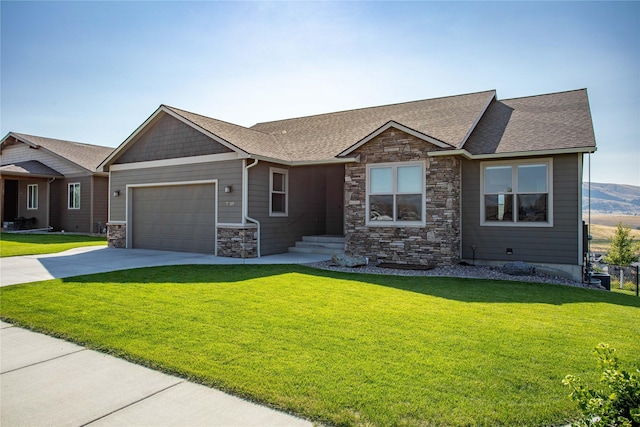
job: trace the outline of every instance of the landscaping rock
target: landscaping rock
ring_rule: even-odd
[[[519,261],[507,263],[503,266],[503,269],[506,274],[513,275],[521,276],[526,275],[535,275],[536,271],[536,267],[531,264]]]
[[[366,266],[368,263],[368,258],[361,256],[350,256],[343,254],[334,255],[336,254],[332,255],[332,260],[333,264],[342,267],[349,267],[349,268],[361,266]]]

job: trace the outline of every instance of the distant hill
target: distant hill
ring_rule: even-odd
[[[638,186],[620,184],[592,183],[591,184],[591,208],[592,212],[610,213],[632,215],[640,215],[640,187]],[[583,199],[583,210],[588,210],[588,184],[584,182],[582,191]]]

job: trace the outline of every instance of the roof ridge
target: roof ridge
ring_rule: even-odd
[[[499,102],[506,101],[515,100],[529,98],[533,98],[545,96],[555,95],[568,93],[572,92],[587,91],[587,88],[579,88],[581,89],[577,89],[562,91],[553,92],[542,94],[541,94],[526,96],[517,97],[501,99],[497,99],[497,101],[501,101]]]
[[[389,107],[393,106],[404,105],[428,101],[432,101],[466,96],[475,95],[492,92],[495,94],[498,92],[494,89],[489,90],[446,96],[410,101],[401,102],[365,107],[355,108],[331,112],[310,115],[284,119],[259,122],[248,129],[253,129],[253,127],[270,123],[284,122],[315,117],[319,117],[358,111],[366,110]]]

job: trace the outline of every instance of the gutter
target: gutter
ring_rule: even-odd
[[[248,186],[248,170],[258,164],[259,160],[255,158],[255,162],[247,166],[247,160],[243,158],[243,179],[242,183],[243,189],[243,204],[242,208],[243,214],[243,225],[245,225],[247,220],[257,225],[257,255],[259,259],[261,256],[261,225],[259,221],[253,218],[248,215],[248,205],[249,201]]]

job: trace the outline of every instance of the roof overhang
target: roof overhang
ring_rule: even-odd
[[[123,143],[118,146],[115,151],[101,163],[96,169],[100,171],[106,171],[111,164],[135,142],[136,138],[146,130],[147,126],[154,122],[162,114],[167,114],[219,143],[232,151],[237,153],[240,158],[249,158],[249,154],[222,138],[212,133],[183,117],[164,105],[160,105],[160,107],[127,138]]]
[[[34,178],[64,178],[64,175],[44,164],[38,161],[30,160],[31,161],[19,162],[0,166],[0,173],[3,177],[10,176]]]
[[[344,151],[338,154],[338,157],[343,157],[348,155],[357,149],[378,136],[387,130],[393,128],[404,132],[424,141],[428,142],[440,148],[451,149],[452,146],[440,140],[417,131],[411,128],[391,120],[368,135]]]

